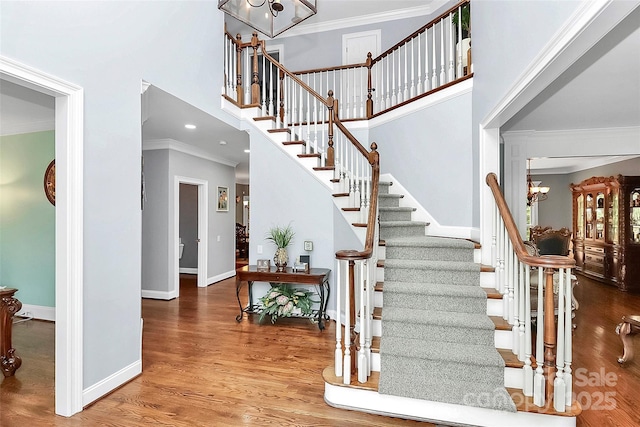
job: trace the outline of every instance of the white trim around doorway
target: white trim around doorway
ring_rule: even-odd
[[[55,97],[56,204],[55,235],[56,242],[55,281],[56,298],[55,353],[55,413],[64,416],[70,416],[83,410],[83,171],[84,95],[83,88],[0,55],[0,78]]]
[[[208,234],[208,181],[199,179],[181,176],[174,176],[174,198],[173,203],[174,215],[173,234],[168,241],[173,241],[172,248],[169,252],[170,259],[168,264],[173,267],[170,275],[173,279],[173,289],[170,289],[170,294],[179,296],[179,275],[180,271],[179,264],[179,204],[180,184],[185,184],[196,185],[198,189],[198,238],[199,242],[198,247],[197,284],[198,287],[207,287]]]

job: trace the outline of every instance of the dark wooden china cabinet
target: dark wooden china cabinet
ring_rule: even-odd
[[[590,277],[616,286],[623,291],[640,291],[640,176],[625,176],[619,175],[615,177],[593,177],[585,180],[578,184],[571,184],[573,204],[573,242],[576,270]]]

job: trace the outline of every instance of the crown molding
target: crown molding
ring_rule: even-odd
[[[142,144],[142,150],[146,151],[168,149],[186,154],[206,160],[218,163],[235,168],[238,163],[223,159],[215,156],[203,149],[182,142],[167,138],[167,139],[144,140]]]
[[[384,12],[353,17],[339,19],[323,22],[307,24],[300,24],[288,30],[272,39],[260,33],[260,36],[269,41],[298,36],[329,31],[333,31],[360,26],[376,24],[383,22],[404,19],[431,14],[447,2],[436,2],[435,7],[431,4]],[[251,34],[242,34],[242,40],[251,40]]]
[[[46,131],[55,130],[55,119],[50,120],[38,121],[33,122],[16,124],[4,125],[0,133],[0,136],[5,136],[23,134],[39,132]]]

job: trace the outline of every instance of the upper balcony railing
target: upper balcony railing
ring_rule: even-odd
[[[361,63],[318,69],[299,71],[294,73],[310,87],[322,94],[325,88],[333,88],[334,96],[341,100],[339,115],[343,119],[368,119],[472,76],[472,68],[470,28],[470,1],[465,0],[445,12],[375,58],[370,53]]]

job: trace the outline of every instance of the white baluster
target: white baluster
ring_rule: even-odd
[[[514,354],[518,355],[519,347],[519,315],[518,311],[519,305],[519,291],[518,262],[519,262],[513,249],[513,245],[511,245],[510,264],[510,282],[512,285],[513,294],[512,309],[510,319],[510,323],[512,326],[512,334],[513,338],[512,343],[512,350]]]
[[[392,73],[393,71],[392,77],[393,91],[391,99],[391,106],[393,106],[397,105],[398,101],[396,85],[396,74],[395,59],[396,55],[394,50],[391,54],[392,60]]]
[[[360,111],[360,117],[363,118],[365,117],[365,110],[367,98],[368,88],[368,69],[365,67],[360,67],[360,90],[361,94]]]
[[[514,299],[514,294],[513,271],[513,247],[511,241],[507,240],[507,271],[506,278],[507,276],[508,296],[509,313],[508,322],[510,325],[514,325],[514,306],[515,308]]]
[[[318,125],[319,113],[318,109],[319,107],[317,98],[313,97],[313,112],[314,134],[314,140],[313,144],[315,153],[319,153],[318,144]],[[313,78],[314,88],[316,84],[316,75],[314,72]],[[324,162],[321,157],[321,162],[320,166],[325,166]]]
[[[571,268],[566,268],[566,278],[565,317],[565,343],[564,341],[565,355],[564,379],[565,385],[565,406],[570,407],[572,406],[572,396],[573,392],[572,387],[572,371],[571,367],[572,359],[572,331],[573,327],[572,312],[573,308],[572,304],[573,298],[573,286],[571,274]]]
[[[525,337],[525,300],[527,299],[527,295],[525,293],[525,265],[517,260],[519,267],[519,287],[520,289],[518,297],[519,302],[518,307],[519,335],[518,342],[519,344],[518,351],[519,361],[525,361],[526,353],[525,346],[526,348]]]
[[[243,81],[245,88],[244,103],[246,104],[251,103],[251,88],[252,82],[251,63],[250,58],[249,47],[244,49],[245,56],[244,67],[245,71],[243,77]]]
[[[386,108],[390,108],[393,104],[391,102],[391,87],[389,83],[390,83],[390,74],[389,69],[391,61],[389,57],[389,55],[385,56],[385,61],[387,69],[386,78],[387,78],[386,83],[387,81],[386,90]]]
[[[436,70],[436,29],[435,24],[432,28],[432,76],[431,89],[434,89],[438,87],[438,84]]]
[[[275,109],[276,123],[276,127],[280,128],[281,126],[280,111],[281,89],[282,90],[279,77],[279,70],[277,67],[276,70],[277,75],[276,82],[276,92],[277,92],[276,96]]]
[[[462,10],[460,6],[458,9],[458,18],[459,18],[457,23],[458,27],[457,36],[457,74],[458,78],[462,77],[464,72],[463,68],[462,51],[462,29],[461,25],[462,17]]]
[[[270,62],[269,63],[269,68],[270,72],[269,79],[269,89],[268,93],[269,101],[268,115],[270,116],[274,116],[274,105],[273,92],[274,94],[273,86],[273,82],[274,70],[275,66]]]
[[[531,361],[532,350],[531,312],[530,281],[531,269],[527,264],[525,270],[525,320],[526,318],[525,327],[525,364],[523,368],[524,381],[523,394],[529,397],[533,396],[533,373]]]
[[[416,95],[415,75],[415,71],[414,50],[414,38],[412,38],[411,41],[411,98],[415,97]]]
[[[564,329],[565,316],[564,312],[565,306],[564,300],[565,294],[565,268],[559,269],[558,300],[557,330],[556,361],[556,377],[554,381],[554,409],[559,412],[565,412],[566,390],[565,386],[564,371],[565,359],[564,355],[565,343],[565,327]]]
[[[360,321],[359,349],[358,354],[358,381],[364,384],[367,380],[367,363],[365,349],[366,327],[366,320],[364,316],[365,312],[365,304],[364,283],[365,272],[364,270],[365,264],[362,260],[357,262],[359,268],[358,281],[356,284],[360,299],[360,305],[359,303],[360,313],[359,315]]]
[[[425,75],[424,88],[425,92],[429,91],[431,89],[429,75],[429,51],[428,34],[429,28],[425,29],[425,60]]]
[[[343,354],[342,351],[342,336],[341,307],[341,284],[343,283],[341,275],[341,270],[340,268],[342,261],[337,259],[336,264],[336,297],[337,316],[336,327],[336,344],[334,354],[334,371],[336,377],[341,377],[343,372],[342,367]]]
[[[305,141],[305,138],[303,134],[304,118],[305,111],[304,110],[304,94],[305,90],[301,85],[299,88],[299,102],[298,117],[297,119],[298,123],[297,140],[301,141]],[[304,144],[303,153],[308,153],[308,144]]]
[[[444,41],[445,43],[444,32],[444,21],[442,18],[440,21],[441,36],[440,34],[440,84],[442,85],[446,83],[445,64],[445,46]]]
[[[406,100],[405,101],[409,99],[409,95],[408,68],[408,54],[407,49],[409,45],[406,42],[403,46],[404,54],[404,87],[403,100]]]
[[[371,354],[372,332],[372,315],[371,317],[372,310],[373,292],[374,284],[372,280],[373,275],[372,270],[377,263],[374,257],[365,261],[366,275],[366,294],[364,318],[365,332],[365,352],[367,367],[366,375],[371,376]]]
[[[416,95],[419,95],[423,93],[422,78],[422,74],[421,51],[421,45],[420,41],[421,37],[421,34],[418,34],[416,38],[417,38],[417,64],[416,64],[418,68],[417,78]]]
[[[538,295],[537,299],[538,303],[537,312],[536,353],[536,362],[537,366],[534,378],[534,404],[539,407],[543,407],[545,404],[545,384],[546,382],[543,374],[544,352],[544,307],[543,290],[544,286],[543,275],[543,271],[542,267],[538,267]]]
[[[262,76],[261,74],[262,82],[262,100],[261,98],[262,106],[262,116],[264,116],[268,115],[268,107],[266,97],[267,97],[266,76],[266,58],[263,54],[262,59]]]
[[[351,370],[350,328],[350,304],[349,302],[351,297],[350,292],[349,274],[347,269],[345,277],[345,288],[344,292],[345,296],[345,303],[344,307],[345,317],[344,321],[345,329],[345,346],[343,362],[343,384],[350,384]]]
[[[403,100],[402,81],[401,60],[401,50],[400,46],[397,50],[397,54],[398,58],[397,63],[398,67],[397,96],[397,103],[401,103],[404,99]]]
[[[449,82],[455,80],[455,72],[454,61],[455,57],[454,48],[455,43],[454,42],[453,21],[452,19],[453,17],[451,13],[449,16],[449,38],[448,36],[449,44],[449,57],[448,80]]]

